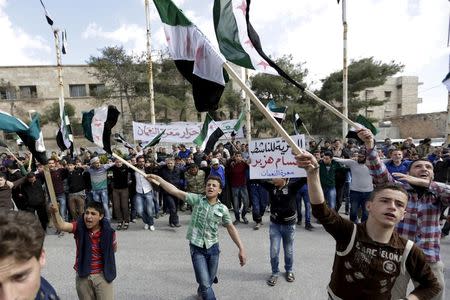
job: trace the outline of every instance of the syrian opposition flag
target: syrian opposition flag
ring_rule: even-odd
[[[43,136],[40,127],[40,121],[38,113],[34,115],[31,122],[29,126],[21,120],[5,112],[0,111],[0,130],[3,130],[7,132],[15,132],[27,147],[37,161],[42,164],[47,164],[46,150],[43,141]]]
[[[450,71],[446,76],[442,81],[442,82],[446,87],[449,92],[450,92]]]
[[[47,10],[42,0],[40,0],[40,2],[45,12],[45,16],[48,24],[49,24],[51,27],[54,23]]]
[[[278,107],[275,102],[274,100],[270,100],[267,104],[266,107],[268,110],[279,123],[280,123],[285,119],[286,115],[287,107]]]
[[[56,136],[56,141],[58,146],[61,150],[62,151],[69,149],[70,149],[71,156],[73,152],[73,135],[68,116],[67,116],[64,111],[60,126]]]
[[[124,145],[124,147],[125,147],[129,149],[134,149],[134,147],[130,144],[118,133],[117,132],[114,136],[114,140]]]
[[[256,70],[260,72],[281,76],[299,88],[303,91],[305,87],[292,78],[287,74],[266,55],[262,49],[261,43],[258,35],[252,26],[249,20],[250,0],[215,0],[213,9],[214,23],[216,35],[221,53],[225,56],[227,60],[232,62],[242,67]]]
[[[164,129],[163,131],[153,138],[153,139],[143,146],[143,149],[150,147],[152,147],[156,145],[160,142],[161,139],[163,134],[164,134],[166,130]]]
[[[61,47],[62,54],[67,54],[67,35],[66,30],[65,30],[61,32],[62,48]]]
[[[300,127],[303,126],[303,122],[299,115],[299,114],[294,112],[294,120],[293,125],[294,123],[294,130],[296,135],[300,134]]]
[[[163,24],[169,51],[179,72],[192,84],[192,90],[196,108],[199,112],[216,110],[225,85],[225,73],[223,69],[223,65],[226,60],[218,51],[214,49],[202,32],[194,25],[172,1],[168,0],[153,0],[158,11]]]
[[[224,133],[222,130],[212,118],[209,114],[207,114],[201,130],[199,135],[194,139],[193,143],[197,145],[202,149],[204,149],[204,152],[209,154],[214,148],[215,144]]]
[[[242,126],[242,124],[244,120],[245,116],[244,111],[242,111],[239,116],[237,121],[233,128],[234,133],[235,132],[239,131],[239,130]]]
[[[94,109],[88,112],[83,112],[82,119],[82,125],[84,132],[84,134],[87,139],[103,149],[110,154],[112,153],[110,140],[111,136],[111,131],[117,122],[120,113],[115,106],[110,105],[108,106],[102,107]]]
[[[363,116],[362,115],[358,115],[355,121],[361,128],[365,128],[370,130],[373,134],[374,136],[379,132],[377,128],[367,119]],[[350,138],[354,139],[360,144],[364,144],[364,142],[358,137],[357,133],[357,129],[351,127],[348,132],[346,136],[346,138],[350,139]]]

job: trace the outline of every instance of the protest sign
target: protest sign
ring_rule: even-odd
[[[291,147],[285,141],[280,138],[276,138],[272,139],[254,140],[249,144],[250,157],[251,161],[249,166],[250,168],[250,179],[267,179],[285,177],[283,178],[306,177],[306,172],[297,166],[295,158],[291,151]],[[296,135],[291,137],[301,149],[305,149],[305,135]]]

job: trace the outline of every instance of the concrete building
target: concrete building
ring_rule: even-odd
[[[422,98],[418,98],[418,88],[422,83],[418,81],[418,76],[400,76],[398,77],[392,77],[388,78],[384,85],[372,88],[368,88],[360,93],[360,98],[362,102],[370,99],[387,100],[387,103],[381,106],[371,107],[365,110],[361,110],[359,113],[364,116],[377,119],[380,122],[384,121],[390,118],[417,114],[417,105],[422,102]]]
[[[0,67],[0,109],[27,121],[32,113],[36,112],[43,114],[50,106],[59,101],[59,90],[57,68],[56,66],[12,66]],[[65,102],[73,105],[76,110],[75,115],[71,118],[71,122],[75,124],[81,124],[82,111],[88,111],[95,107],[102,105],[111,104],[117,106],[120,111],[121,107],[120,99],[113,98],[101,103],[100,101],[94,98],[94,95],[106,86],[93,75],[93,69],[86,65],[65,65],[63,69],[64,92]],[[53,123],[49,123],[41,128],[46,142],[47,149],[56,149],[55,135],[57,128],[57,124]],[[92,145],[87,140],[80,136],[80,129],[75,136],[75,141],[77,145]],[[129,113],[128,106],[124,103],[123,108],[125,119]],[[120,118],[116,128],[121,131],[121,121]]]

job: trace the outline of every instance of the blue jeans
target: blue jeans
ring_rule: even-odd
[[[365,222],[366,221],[368,217],[368,213],[365,206],[366,202],[370,196],[371,192],[364,192],[352,191],[351,189],[350,193],[351,207],[350,216],[350,220],[355,223],[358,223],[358,210],[360,207],[362,211],[361,222]]]
[[[149,192],[144,194],[142,193],[136,193],[135,198],[135,202],[137,214],[141,216],[144,223],[150,226],[154,224],[154,220],[153,218],[154,214],[153,193],[152,191]]]
[[[252,200],[252,213],[253,219],[256,223],[260,223],[264,214],[264,213],[269,201],[268,194],[267,190],[263,188],[260,184],[256,183],[252,183],[251,185],[250,183],[250,196]]]
[[[248,195],[247,186],[241,186],[239,187],[232,187],[233,207],[236,221],[240,219],[240,213],[239,215],[240,207],[241,202],[243,207],[241,212],[242,218],[244,218],[247,212],[249,204],[249,199]]]
[[[212,284],[216,276],[218,267],[220,250],[218,242],[208,249],[198,247],[194,245],[190,244],[190,252],[194,269],[196,280],[199,285],[198,290],[199,294],[201,294],[203,300],[212,300],[216,299],[214,292],[212,288]]]
[[[109,220],[111,219],[111,215],[109,211],[109,205],[108,190],[106,189],[102,189],[98,190],[93,190],[92,193],[93,201],[98,202],[103,204],[103,207],[105,211],[105,218]]]
[[[327,188],[323,188],[324,196],[326,200],[327,204],[330,209],[335,209],[336,205],[336,191],[335,187],[325,187]]]
[[[61,194],[57,194],[56,196],[58,203],[59,201],[60,208],[59,206],[60,212],[60,214],[63,219],[63,220],[68,221],[67,206],[67,199],[65,193]]]
[[[311,222],[311,208],[309,196],[308,191],[308,187],[306,183],[297,193],[296,198],[296,204],[298,217],[298,221],[301,222],[302,218],[302,205],[301,200],[303,199],[304,204],[305,208],[305,224],[310,224]]]
[[[293,254],[294,246],[293,248],[295,233],[295,224],[291,225],[286,225],[278,224],[271,222],[269,231],[270,237],[270,257],[272,272],[273,275],[278,275],[279,271],[279,256],[281,239],[283,242],[284,255],[285,265],[285,272],[292,272],[294,255]]]

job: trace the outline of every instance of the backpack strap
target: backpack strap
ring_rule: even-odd
[[[351,238],[347,247],[344,251],[336,251],[336,254],[339,256],[346,256],[352,249],[354,245],[357,229],[357,225],[355,224],[353,224],[353,230]]]

